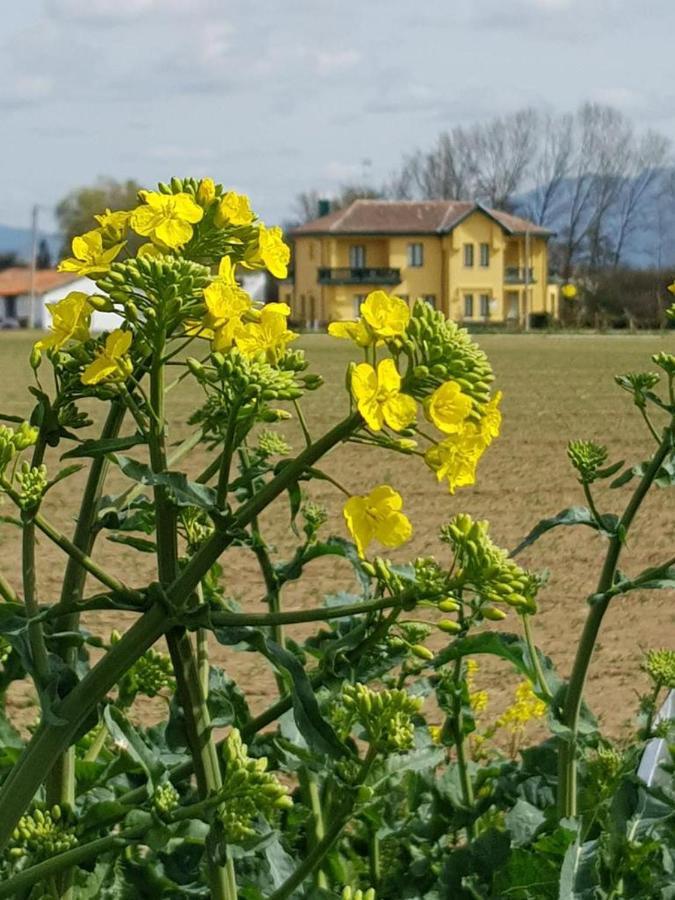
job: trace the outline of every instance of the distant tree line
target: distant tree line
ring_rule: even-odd
[[[670,141],[654,130],[638,134],[628,117],[610,106],[587,102],[574,113],[552,113],[529,108],[468,126],[459,125],[441,133],[432,147],[418,150],[404,158],[398,170],[383,185],[346,184],[335,199],[333,208],[342,208],[360,196],[393,199],[474,199],[496,208],[517,213],[558,232],[552,244],[552,263],[564,279],[580,268],[590,271],[622,267],[629,240],[648,217],[662,216],[667,205],[673,206],[675,195]],[[298,222],[317,216],[318,192],[310,191],[297,196],[295,211]]]

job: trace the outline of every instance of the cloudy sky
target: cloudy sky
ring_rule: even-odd
[[[134,177],[147,185],[175,174],[210,174],[233,188],[250,192],[255,207],[269,223],[290,215],[295,194],[311,186],[327,192],[368,172],[374,181],[387,177],[403,154],[431,142],[441,129],[531,104],[570,110],[586,98],[611,103],[633,117],[638,127],[655,127],[675,140],[675,3],[670,0],[444,0],[432,4],[403,0],[13,0],[2,4],[0,28],[0,224],[27,225],[32,203],[44,204],[43,222],[49,224],[49,209],[70,189],[101,176]]]

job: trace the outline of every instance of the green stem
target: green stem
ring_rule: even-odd
[[[553,696],[551,692],[543,670],[534,640],[530,620],[530,615],[527,613],[521,613],[521,620],[523,624],[524,633],[529,654],[535,675],[536,681],[541,692],[547,701],[551,700]]]
[[[20,603],[18,596],[4,576],[0,572],[0,597],[3,601],[16,604]]]
[[[603,619],[612,597],[604,596],[613,586],[619,559],[628,531],[659,470],[672,447],[672,423],[629,501],[610,541],[596,591],[601,598],[591,604],[577,649],[561,713],[561,722],[569,729],[568,734],[561,738],[559,758],[558,810],[561,817],[575,817],[577,813],[577,774],[576,757],[580,711],[586,679],[592,656]]]
[[[453,736],[455,747],[462,794],[465,807],[470,814],[473,809],[474,803],[473,787],[466,757],[463,727],[462,701],[460,686],[462,678],[463,660],[460,656],[455,662],[453,678],[455,687],[453,699],[453,707],[452,718],[447,721]],[[476,836],[475,824],[473,820],[467,827],[467,838],[471,840]]]
[[[311,815],[308,844],[311,848],[316,847],[325,837],[325,828],[319,784],[315,773],[303,767],[299,774],[300,786],[305,798],[306,805],[311,809]],[[329,885],[325,872],[318,866],[315,875],[315,883],[318,888],[327,889]]]
[[[204,799],[219,792],[223,785],[218,758],[211,732],[211,725],[198,667],[187,630],[182,626],[176,626],[167,632],[166,639],[176,679],[176,695],[185,717],[185,725],[200,797]],[[160,583],[167,588],[173,583],[178,573],[177,514],[167,487],[163,485],[155,485],[154,492],[156,523],[158,571]],[[167,467],[165,443],[165,433],[163,344],[156,349],[150,377],[150,405],[154,414],[149,437],[150,462],[154,473],[163,473]],[[209,880],[211,895],[216,900],[236,900],[231,891],[231,879],[223,866],[218,865],[208,853]]]
[[[230,472],[234,448],[239,407],[239,403],[234,403],[229,412],[227,427],[224,440],[223,450],[220,462],[216,504],[219,509],[224,509],[227,497],[230,476]]]
[[[592,515],[598,525],[602,525],[601,517],[597,509],[589,486],[586,482],[582,482],[582,485],[585,497]]]
[[[298,867],[274,893],[270,895],[269,900],[284,900],[292,895],[297,887],[301,886],[305,880],[320,866],[324,859],[338,839],[353,815],[355,803],[354,797],[349,797],[331,817],[332,820],[323,838],[316,844]],[[355,796],[359,786],[363,784],[366,780],[377,754],[371,744],[367,755],[362,764],[358,779],[352,787]]]
[[[72,542],[72,546],[89,558],[92,551],[97,533],[95,526],[98,505],[104,481],[110,464],[106,456],[100,456],[92,460],[84,490]],[[74,608],[83,595],[88,569],[71,555],[67,562],[60,597],[60,604],[65,607],[66,613],[55,620],[53,630],[57,632],[75,631],[79,625],[79,614]],[[69,809],[74,807],[76,790],[75,777],[75,752],[73,747],[69,747],[58,758],[47,778],[45,787],[48,806],[56,804]],[[111,439],[118,435],[125,417],[125,408],[121,400],[113,400],[101,431],[101,440]],[[78,647],[67,645],[62,654],[65,664],[73,670],[77,661]],[[62,888],[61,897],[65,900],[72,898],[72,874],[67,873],[60,879]]]
[[[241,729],[242,740],[249,741],[259,732],[270,725],[291,708],[293,703],[292,695],[287,694],[270,706],[263,712],[243,725]],[[400,614],[400,608],[393,608],[386,618],[382,619],[369,636],[345,655],[345,660],[347,665],[362,657],[386,635]],[[339,683],[342,679],[339,673],[318,671],[310,676],[310,684],[315,691],[321,687]],[[128,808],[140,805],[147,797],[146,788],[142,787],[129,791],[118,798],[119,802]],[[177,783],[190,777],[193,772],[192,762],[189,760],[172,768],[169,774],[172,782]],[[108,824],[113,824],[120,819],[119,814],[112,814]],[[223,742],[218,743],[219,749]]]
[[[31,739],[0,789],[0,849],[6,845],[20,817],[29,806],[41,782],[52,767],[57,756],[69,746],[97,705],[123,674],[173,623],[168,610],[185,602],[223,551],[231,544],[236,534],[301,476],[305,469],[343,440],[360,424],[360,416],[353,414],[342,421],[284,467],[281,472],[234,514],[232,529],[220,528],[203,546],[166,591],[166,602],[157,603],[144,613],[111,649],[54,709],[62,723],[41,726]],[[271,717],[270,722],[290,707],[290,699],[278,704],[280,711]],[[188,775],[192,767],[188,764]]]
[[[97,760],[99,755],[105,744],[108,733],[106,725],[104,721],[100,722],[96,736],[88,750],[84,758],[86,762],[92,762]]]

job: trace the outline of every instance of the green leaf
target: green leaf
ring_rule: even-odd
[[[540,809],[520,797],[506,815],[505,824],[511,835],[511,841],[514,846],[522,846],[530,843],[538,829],[545,820],[545,815]]]
[[[104,720],[110,734],[117,746],[125,750],[131,758],[141,766],[153,788],[158,784],[163,773],[164,768],[155,750],[146,744],[140,732],[133,726],[122,712],[109,703],[104,709]]]
[[[636,473],[634,467],[630,467],[624,471],[624,472],[611,482],[609,486],[612,490],[620,487],[626,484],[632,480]]]
[[[435,656],[432,665],[438,667],[461,657],[479,654],[488,654],[500,657],[508,661],[521,673],[533,681],[534,674],[529,655],[529,649],[526,642],[517,634],[493,631],[485,631],[456,640]],[[555,671],[552,661],[537,650],[539,660],[545,674],[549,688],[553,694],[560,687],[561,682]]]
[[[134,536],[120,533],[114,533],[107,536],[107,539],[112,542],[128,546],[140,552],[151,553],[155,553],[157,548],[156,542]]]
[[[561,526],[569,526],[584,525],[609,535],[614,533],[618,524],[618,517],[612,514],[602,516],[602,528],[599,527],[589,509],[585,507],[570,507],[562,511],[553,517],[541,520],[526,537],[510,554],[513,558],[519,554],[522,550],[536,542],[542,535],[554,528]]]
[[[582,844],[579,838],[569,847],[565,855],[560,873],[559,888],[559,900],[594,900],[597,896],[596,889],[599,883],[598,874],[598,841],[590,841]]]
[[[73,458],[90,457],[94,458],[121,450],[125,450],[138,445],[147,443],[146,439],[139,433],[123,437],[94,440],[85,440],[72,449],[61,455],[61,459]]]
[[[596,477],[601,479],[605,479],[610,477],[620,470],[625,463],[624,459],[619,461],[602,469],[598,469],[596,473]]]
[[[221,727],[233,725],[240,729],[250,720],[251,716],[245,696],[235,681],[231,678],[220,668],[211,667],[209,672],[208,696],[207,703],[213,727]]]
[[[261,632],[251,628],[216,628],[212,630],[218,641],[229,646],[244,642],[267,658],[281,675],[293,700],[293,711],[296,724],[309,747],[316,752],[337,759],[343,759],[349,755],[345,745],[339,740],[332,727],[321,715],[318,703],[310,681],[301,663],[291,652],[265,637]]]
[[[492,887],[491,897],[508,898],[508,900],[553,900],[557,896],[558,868],[556,864],[542,855],[520,848],[513,848],[505,865],[496,873]]]
[[[181,472],[174,472],[154,473],[150,467],[145,464],[121,455],[114,455],[114,460],[126,476],[138,483],[149,486],[165,486],[172,492],[174,500],[178,506],[195,506],[207,510],[212,510],[216,508],[216,492],[208,486],[189,481],[186,475]]]

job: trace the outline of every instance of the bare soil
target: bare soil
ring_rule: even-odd
[[[436,536],[440,525],[459,511],[490,520],[493,539],[506,548],[514,547],[538,520],[585,501],[566,456],[566,442],[576,438],[595,439],[608,445],[611,460],[644,460],[653,442],[629,396],[614,385],[613,374],[654,368],[649,355],[663,348],[675,352],[674,336],[644,336],[487,335],[479,339],[495,369],[497,386],[503,390],[503,433],[481,461],[478,485],[450,496],[418,459],[351,446],[338,448],[324,463],[324,469],[356,493],[386,480],[402,492],[415,531],[412,541],[394,554],[398,560],[445,553]],[[675,615],[672,591],[661,591],[616,598],[609,611],[590,673],[588,700],[608,737],[621,738],[635,720],[637,697],[647,686],[639,664],[646,648],[673,645]],[[586,599],[595,587],[607,543],[585,527],[552,531],[522,555],[522,561],[532,568],[551,572],[535,622],[536,639],[564,676],[568,673],[587,610]],[[314,369],[323,375],[327,384],[304,402],[311,431],[319,435],[347,410],[344,373],[351,351],[347,345],[324,336],[308,336],[301,339]],[[630,574],[671,557],[675,546],[673,494],[666,490],[655,490],[639,515],[622,560],[622,568]],[[22,332],[0,334],[1,412],[26,415],[30,410],[28,353],[34,337]],[[213,645],[213,659],[241,683],[255,712],[263,709],[276,693],[273,674],[256,655]],[[283,598],[285,609],[321,605],[323,595],[354,587],[349,565],[331,559],[315,562],[304,580],[288,586]],[[227,592],[249,610],[261,609],[262,583],[253,554],[233,549],[222,558]],[[100,539],[94,556],[133,586],[152,578],[151,558]],[[70,534],[85,470],[54,487],[44,507],[45,516]],[[503,663],[482,661],[478,683],[490,691],[490,714],[498,712],[511,700],[517,679]],[[61,551],[42,538],[39,550],[40,601],[56,601],[66,561]],[[292,547],[287,502],[280,498],[263,519],[263,529],[281,557]],[[200,401],[196,387],[186,386],[171,392],[172,441],[178,442],[190,432],[185,421]],[[20,537],[18,529],[0,524],[1,571],[18,590],[20,583]],[[326,531],[342,534],[342,496],[326,482],[313,482],[308,491],[311,498],[326,505],[331,516]],[[36,699],[28,681],[13,686],[9,700],[10,715],[24,727],[37,717]],[[112,628],[123,629],[134,619],[129,614],[91,613],[83,624],[94,633],[107,636]],[[602,486],[596,499],[602,512],[621,512],[629,494],[630,485],[614,492]],[[148,721],[163,713],[162,702],[138,703],[135,714]],[[296,421],[282,428],[295,449],[303,445]],[[199,449],[189,461],[190,473],[201,471],[209,456]],[[105,491],[111,494],[126,485],[123,478],[114,472]],[[519,631],[518,617],[512,615],[501,625],[507,630]],[[289,636],[301,638],[312,630],[309,626],[289,629]],[[53,475],[63,446],[47,460]],[[99,424],[103,409],[92,405],[92,416]],[[41,369],[46,388],[50,383],[47,364]],[[447,638],[440,634],[432,640],[440,647]],[[12,513],[6,500],[2,514]]]

